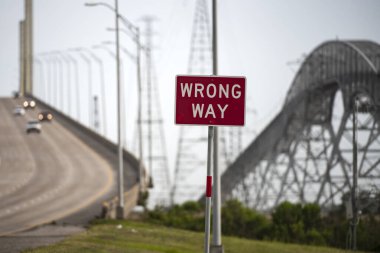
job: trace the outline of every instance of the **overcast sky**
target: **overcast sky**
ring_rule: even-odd
[[[296,61],[326,40],[362,39],[380,42],[380,1],[375,0],[218,0],[219,58],[219,75],[247,76],[248,107],[256,110],[257,114],[248,114],[247,122],[258,131],[264,127],[281,107],[298,65],[287,63]],[[170,137],[167,142],[170,155],[170,168],[174,165],[173,159],[176,149],[178,127],[174,126],[174,90],[175,74],[186,74],[190,45],[190,37],[192,26],[192,21],[196,0],[120,0],[120,12],[133,22],[142,26],[141,18],[146,15],[156,15],[154,42],[155,47],[154,54],[157,77],[166,132]],[[34,47],[36,55],[40,53],[77,47],[90,47],[101,42],[114,39],[114,34],[105,30],[106,27],[113,27],[114,22],[112,12],[102,7],[85,8],[83,0],[34,0]],[[18,22],[24,17],[23,0],[0,0],[0,96],[9,96],[18,86]],[[124,56],[124,80],[126,84],[126,105],[128,109],[125,115],[134,115],[135,109],[133,95],[135,85],[134,65]],[[102,58],[106,65],[107,85],[114,87],[114,65],[111,57],[100,50],[93,51]],[[109,87],[107,108],[110,130],[114,125],[115,108],[113,105],[115,94]],[[122,44],[133,52],[133,48],[127,37],[122,37]],[[85,81],[86,75],[85,66],[81,66],[81,80]],[[115,139],[116,133],[111,130],[108,135],[111,139]],[[132,127],[129,126],[128,138],[132,139]],[[112,5],[114,1],[104,0]],[[133,122],[132,116],[129,120],[129,125]],[[208,0],[209,8],[212,0]]]

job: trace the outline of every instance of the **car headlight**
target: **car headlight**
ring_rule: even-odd
[[[26,101],[24,101],[23,106],[26,107],[28,106],[28,102]]]
[[[31,107],[35,107],[36,104],[35,101],[31,101],[30,104]]]
[[[54,117],[50,114],[48,114],[47,118],[50,120]]]
[[[39,120],[42,120],[43,119],[43,115],[41,114],[38,115]]]

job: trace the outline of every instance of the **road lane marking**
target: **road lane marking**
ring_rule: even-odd
[[[81,146],[89,152],[94,159],[96,159],[99,164],[101,169],[98,172],[102,171],[105,175],[106,180],[102,182],[103,184],[102,188],[95,192],[94,194],[87,197],[79,204],[61,212],[58,212],[48,217],[43,217],[28,225],[24,227],[11,232],[7,232],[3,234],[0,234],[0,236],[4,235],[8,235],[16,232],[25,230],[54,220],[60,219],[78,211],[90,205],[95,201],[106,193],[110,191],[112,186],[114,183],[114,173],[112,169],[110,164],[100,155],[96,151],[92,149],[80,139],[77,137],[70,131],[58,123],[57,126],[64,130],[66,134],[70,134],[75,141]],[[53,188],[54,193],[65,187],[68,183],[67,181],[55,188]],[[46,196],[45,194],[44,197],[40,196],[36,198],[30,200],[30,203],[35,203],[43,200]],[[11,210],[6,210],[9,212]]]
[[[4,233],[0,233],[0,237],[3,236],[8,236],[15,233],[23,231],[28,230],[34,227],[51,222],[53,220],[58,220],[62,218],[66,217],[90,205],[97,199],[106,193],[110,190],[114,182],[113,171],[109,163],[102,158],[96,154],[98,159],[105,165],[104,169],[107,176],[107,180],[105,185],[95,194],[88,198],[79,205],[70,209],[64,211],[55,215],[52,215],[48,217],[45,217],[33,223],[18,229]],[[9,213],[11,212],[8,208]]]
[[[7,127],[16,129],[12,134],[17,135],[17,140],[21,143],[15,143],[17,144],[26,147],[27,145],[25,141],[21,136],[20,131],[20,124],[12,117],[11,110],[10,106],[15,107],[15,101],[10,99],[4,99],[0,101],[0,106],[1,104],[0,110],[1,114],[6,118],[6,122],[14,125]],[[17,183],[13,185],[13,187],[7,190],[0,193],[0,198],[10,194],[26,185],[32,178],[33,174],[35,170],[35,165],[34,160],[29,152],[19,152],[25,154],[26,154],[25,159],[31,162],[28,167],[24,168],[26,173],[23,175],[24,179],[22,179]],[[2,162],[0,161],[0,167]],[[13,183],[12,180],[9,181]],[[0,159],[1,161],[1,156]]]

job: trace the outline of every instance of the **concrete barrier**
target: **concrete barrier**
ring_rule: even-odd
[[[73,133],[83,140],[87,142],[89,137],[90,138],[111,151],[115,154],[117,154],[117,145],[94,131],[83,125],[74,119],[66,115],[37,98],[31,95],[26,96],[33,99],[37,102],[40,107],[44,107],[44,109],[51,111],[56,119],[61,123],[66,126],[69,124],[77,130]],[[137,158],[131,153],[124,149],[123,152],[123,156],[124,160],[131,164],[133,169],[135,169],[138,173],[139,163],[139,159]],[[86,135],[87,139],[83,139],[83,136],[78,136],[76,132],[81,132]]]
[[[136,205],[138,200],[139,192],[139,186],[136,184],[128,191],[124,193],[124,197],[125,201],[124,206],[124,218],[128,217],[132,210]],[[119,198],[115,196],[112,200],[104,202],[102,206],[102,217],[106,219],[116,219],[117,216],[116,211],[118,203]]]

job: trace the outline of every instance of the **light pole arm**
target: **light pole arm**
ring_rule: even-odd
[[[101,59],[95,54],[90,50],[86,48],[81,48],[81,50],[87,52],[99,65],[103,65],[103,63]]]
[[[133,32],[136,32],[137,28],[138,30],[137,26],[136,26],[126,18],[119,13],[117,13],[117,16],[127,28]],[[110,4],[102,2],[97,2],[93,3],[85,3],[85,6],[89,7],[102,6],[106,7],[107,8],[116,13],[116,9],[111,6]]]
[[[120,45],[119,44],[120,49],[129,57],[133,60],[134,60],[135,62],[137,57],[130,52],[124,47]],[[108,45],[115,44],[115,42],[110,41],[106,41],[102,43],[105,45]]]
[[[111,50],[104,45],[96,45],[92,47],[95,49],[102,49],[109,53],[113,58],[116,58],[116,54]]]
[[[136,27],[136,33],[131,35],[133,36],[131,37],[127,30],[118,28],[120,29],[118,30],[122,32],[126,35],[132,38],[133,42],[135,42],[139,48],[140,49],[146,52],[147,50],[147,48],[143,45],[141,43],[139,37],[140,39],[140,31],[138,27]],[[110,31],[114,32],[117,30],[114,28],[107,27],[107,31]]]

